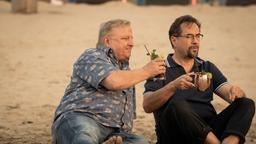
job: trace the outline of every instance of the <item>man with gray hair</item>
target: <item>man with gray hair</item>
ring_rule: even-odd
[[[65,93],[55,113],[54,122],[52,127],[53,133],[53,142],[60,144],[97,144],[101,143],[110,144],[116,143],[117,144],[126,143],[143,144],[148,143],[144,138],[131,133],[133,121],[136,117],[135,89],[134,85],[147,79],[163,73],[165,72],[165,65],[164,60],[160,59],[152,60],[141,68],[131,70],[129,67],[129,60],[133,46],[133,35],[130,22],[126,20],[117,19],[108,21],[102,24],[100,29],[98,42],[96,48],[89,48],[81,55],[75,63],[73,68],[73,72],[70,83],[66,89]]]

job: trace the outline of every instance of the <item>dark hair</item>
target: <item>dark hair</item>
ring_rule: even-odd
[[[183,15],[185,16],[181,16],[177,18],[176,19],[171,26],[169,30],[169,37],[174,36],[178,36],[182,33],[180,25],[181,27],[181,24],[186,23],[193,23],[198,24],[196,25],[200,28],[199,29],[201,28],[201,23],[195,18],[190,15]]]

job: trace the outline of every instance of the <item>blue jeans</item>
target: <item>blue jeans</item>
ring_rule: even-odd
[[[97,122],[93,119],[81,113],[70,113],[68,114],[63,116],[58,122],[58,124],[53,126],[53,143],[58,144],[98,144],[104,142],[109,136],[114,135],[118,135],[122,137],[123,141],[124,144],[148,144],[148,142],[142,137],[129,133],[123,131],[116,128],[107,127]]]

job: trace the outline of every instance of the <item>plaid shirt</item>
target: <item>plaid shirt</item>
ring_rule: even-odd
[[[135,109],[136,109],[135,96],[135,87],[128,88],[123,90],[110,90],[106,89],[102,84],[101,86],[101,81],[109,75],[112,71],[121,70],[129,70],[129,65],[128,61],[123,63],[119,63],[116,59],[113,53],[112,49],[99,46],[96,48],[91,48],[86,50],[79,58],[76,62],[73,67],[73,72],[70,83],[66,89],[65,94],[60,103],[55,113],[55,120],[59,117],[63,116],[69,112],[81,112],[97,121],[103,125],[113,127],[120,128],[126,131],[130,132],[132,128],[133,124],[133,120],[136,116]]]

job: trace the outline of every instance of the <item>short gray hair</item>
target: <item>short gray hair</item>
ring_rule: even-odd
[[[112,31],[112,29],[117,27],[124,26],[130,26],[130,21],[122,19],[113,19],[115,20],[110,20],[101,24],[100,27],[98,39],[97,46],[99,45],[103,45],[103,37],[104,37]]]

